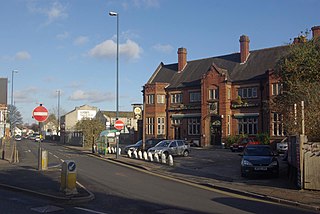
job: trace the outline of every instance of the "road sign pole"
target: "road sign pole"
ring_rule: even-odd
[[[40,138],[38,146],[38,170],[41,170],[42,168],[42,154],[41,141],[41,137],[42,139],[41,134],[41,122],[39,122],[39,128]]]

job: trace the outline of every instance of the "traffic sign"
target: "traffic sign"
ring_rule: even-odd
[[[34,119],[38,121],[39,122],[43,122],[47,120],[49,113],[48,115],[48,110],[43,106],[41,105],[39,106],[34,109],[32,114]]]
[[[123,121],[119,120],[118,120],[116,121],[115,122],[114,127],[118,130],[122,130],[124,128],[124,124]]]

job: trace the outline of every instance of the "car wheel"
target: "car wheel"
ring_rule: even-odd
[[[163,155],[164,153],[166,160],[168,158],[169,154],[168,152],[164,152]]]
[[[183,153],[184,158],[185,157],[189,156],[189,151],[187,150],[186,149]]]

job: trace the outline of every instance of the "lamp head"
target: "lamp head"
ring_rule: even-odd
[[[119,14],[117,13],[112,11],[108,13],[110,14],[108,15],[113,16],[117,16]]]

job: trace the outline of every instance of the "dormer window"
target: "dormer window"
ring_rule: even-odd
[[[190,94],[190,102],[200,102],[201,100],[201,93],[199,92],[190,92],[189,96]]]
[[[240,96],[242,98],[257,98],[257,88],[255,87],[249,87],[247,88],[239,88],[238,91],[238,96]]]
[[[176,94],[171,94],[171,103],[175,104],[176,103],[182,103],[182,93],[174,93]]]

